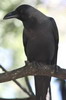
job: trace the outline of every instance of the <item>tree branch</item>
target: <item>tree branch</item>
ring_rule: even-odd
[[[31,95],[26,89],[26,88],[23,87],[17,80],[13,80],[13,83],[14,81],[17,85],[18,86],[19,86],[21,90],[25,92],[28,96],[32,96]],[[0,67],[3,71],[8,72],[5,68],[0,65]]]
[[[31,75],[36,75],[34,76],[39,75],[43,76],[43,75],[57,77],[62,79],[66,79],[66,69],[63,69],[56,65],[44,65],[43,63],[31,62],[33,63],[28,62],[25,66],[15,70],[0,74],[0,83],[5,82],[16,79]]]

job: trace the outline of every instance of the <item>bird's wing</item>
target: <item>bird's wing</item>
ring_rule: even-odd
[[[23,31],[23,40],[24,50],[26,54],[26,48],[28,40],[25,29]]]
[[[54,37],[55,43],[55,53],[54,57],[52,61],[52,64],[56,64],[57,62],[57,57],[58,45],[59,40],[58,29],[55,21],[51,16],[50,19],[52,26],[52,32]]]

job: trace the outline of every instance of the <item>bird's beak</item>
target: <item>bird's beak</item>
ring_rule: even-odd
[[[14,11],[10,12],[6,15],[5,15],[3,19],[9,19],[14,18],[18,18],[18,14]]]

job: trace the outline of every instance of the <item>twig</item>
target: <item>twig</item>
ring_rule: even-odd
[[[28,77],[25,77],[25,81],[28,87],[28,88],[32,95],[34,95],[33,90],[32,92],[32,87],[30,85]]]

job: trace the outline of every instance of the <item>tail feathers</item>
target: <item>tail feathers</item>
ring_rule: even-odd
[[[37,100],[46,100],[46,98],[48,87],[50,87],[50,82],[51,78],[47,76],[35,76],[35,81],[36,93]]]

